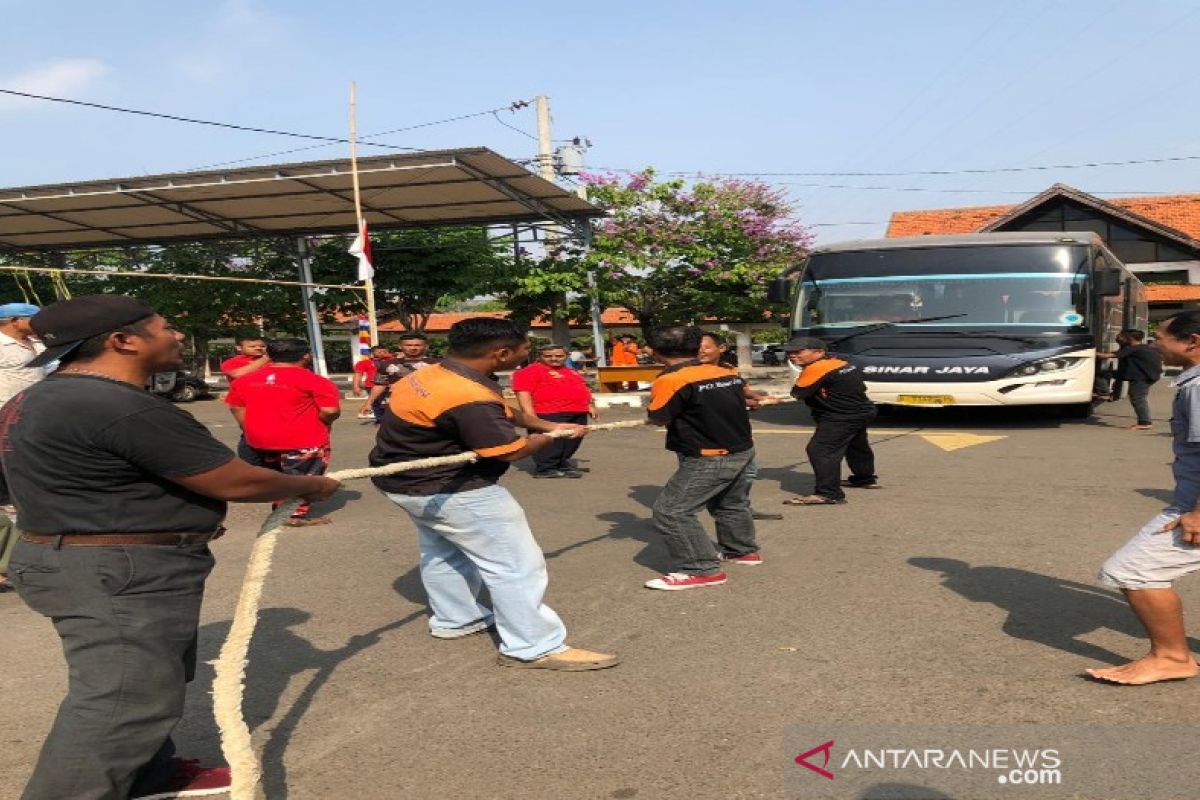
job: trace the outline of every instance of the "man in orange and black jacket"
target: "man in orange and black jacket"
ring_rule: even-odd
[[[680,326],[654,331],[650,343],[656,357],[667,366],[652,385],[647,421],[667,427],[666,447],[677,454],[679,467],[658,496],[652,511],[656,527],[663,536],[673,564],[670,572],[645,583],[646,588],[673,591],[725,584],[724,564],[761,565],[749,498],[754,466],[754,447],[748,413],[743,380],[735,370],[698,360],[703,333],[697,328]],[[715,548],[696,515],[706,508],[715,520],[717,544]]]
[[[816,429],[806,449],[815,480],[813,493],[786,501],[791,505],[823,505],[845,503],[845,494],[842,487],[873,488],[877,486],[874,455],[869,443],[867,429],[878,413],[868,397],[861,372],[856,365],[829,353],[825,342],[818,338],[802,337],[786,343],[784,350],[790,362],[802,369],[790,394],[810,407]],[[841,482],[841,462],[847,460],[851,475],[847,481]]]

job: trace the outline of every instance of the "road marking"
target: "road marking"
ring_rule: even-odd
[[[987,436],[965,433],[937,433],[931,434],[923,433],[917,435],[947,452],[1006,439],[1008,436]]]

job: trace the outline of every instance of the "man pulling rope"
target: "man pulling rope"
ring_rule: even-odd
[[[297,498],[287,502],[266,518],[251,552],[232,624],[215,665],[215,676],[213,684],[214,713],[221,736],[222,750],[232,771],[231,800],[250,800],[261,779],[261,766],[252,744],[251,733],[242,712],[245,672],[264,584],[269,571],[278,534],[286,529],[286,522],[301,499]],[[467,452],[457,455],[396,463],[384,467],[335,471],[326,476],[339,482],[396,475],[404,472],[465,465],[480,460],[475,452]],[[588,426],[588,432],[644,427],[644,422],[636,420]],[[556,430],[545,434],[551,438],[564,438],[576,435],[573,430]]]

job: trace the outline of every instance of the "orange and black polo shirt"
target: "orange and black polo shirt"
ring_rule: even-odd
[[[691,457],[724,455],[746,451],[753,447],[750,422],[744,399],[744,381],[734,370],[693,360],[673,365],[662,372],[652,385],[648,416],[649,422],[667,425],[666,449]]]
[[[473,450],[481,458],[473,463],[433,467],[374,478],[376,486],[386,492],[417,495],[464,492],[494,484],[508,468],[508,463],[494,457],[521,450],[527,441],[512,424],[513,413],[504,401],[500,386],[487,376],[450,360],[416,371],[393,384],[387,411],[378,430],[376,445],[369,456],[370,466],[381,466],[398,462],[459,454]]]
[[[868,398],[862,374],[857,366],[840,358],[829,356],[804,367],[791,391],[792,396],[805,402],[813,410],[814,418],[823,415],[842,417],[858,417],[873,416],[876,412],[875,406]]]

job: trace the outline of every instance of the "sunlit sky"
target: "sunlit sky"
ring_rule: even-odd
[[[543,93],[551,97],[555,138],[589,137],[589,167],[717,173],[832,173],[953,171],[950,175],[768,175],[795,200],[798,215],[824,242],[880,235],[892,210],[1018,202],[1058,181],[1104,196],[1200,191],[1200,106],[1194,101],[1194,50],[1200,38],[1200,4],[1178,0],[958,2],[627,2],[327,2],[268,0],[197,2],[0,0],[0,88],[261,127],[333,136],[346,134],[348,83],[358,82],[360,131],[368,134],[502,107]],[[0,186],[14,186],[175,171],[306,147],[303,141],[0,96]],[[491,114],[381,137],[388,144],[424,148],[484,145],[517,160],[535,155],[535,115],[524,111]],[[1187,157],[1196,159],[1118,166],[973,174],[957,171]],[[250,161],[246,164],[341,157],[346,148],[337,144]]]

